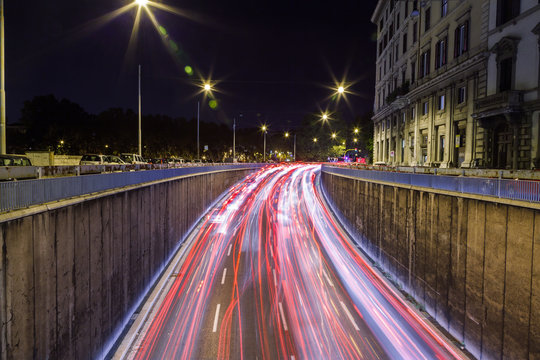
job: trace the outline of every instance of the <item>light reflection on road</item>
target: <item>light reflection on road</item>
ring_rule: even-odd
[[[192,248],[179,269],[177,277],[130,352],[128,357],[139,359],[162,358],[191,359],[387,359],[448,359],[461,357],[454,348],[448,344],[371,269],[335,223],[326,208],[316,185],[321,167],[316,165],[281,165],[262,169],[231,189],[223,202],[211,211],[196,234]]]

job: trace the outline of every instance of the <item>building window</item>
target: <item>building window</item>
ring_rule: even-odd
[[[439,156],[438,160],[441,161],[445,160],[444,159],[445,145],[445,136],[443,135],[441,135],[439,139]]]
[[[397,13],[396,20],[396,32],[399,28],[400,26],[400,13]]]
[[[441,0],[441,17],[445,17],[447,15],[448,11],[448,0]]]
[[[399,41],[397,41],[395,47],[395,62],[398,62],[399,52]]]
[[[468,51],[469,37],[469,21],[467,21],[457,27],[455,31],[455,35],[454,48],[455,56],[456,58]]]
[[[427,101],[423,103],[423,110],[422,115],[428,115],[429,109],[429,104]]]
[[[413,25],[413,43],[416,43],[418,39],[418,24],[416,21]]]
[[[445,37],[445,38],[436,43],[435,64],[435,68],[438,69],[447,64],[447,37]]]
[[[402,46],[403,50],[403,54],[405,54],[407,50],[407,34],[406,32],[403,36],[403,41],[402,39],[403,43]]]
[[[465,87],[460,87],[458,90],[458,104],[462,104],[465,103],[466,99],[466,87],[464,86]]]
[[[411,83],[414,83],[416,80],[416,64],[417,63],[413,62],[411,64]]]
[[[424,22],[425,27],[424,32],[427,32],[429,30],[431,21],[431,8],[427,8],[425,11],[425,24]]]
[[[428,50],[421,54],[421,62],[419,78],[422,78],[428,75],[429,75],[430,69],[430,50]]]
[[[497,27],[511,20],[516,17],[520,14],[520,0],[497,0]]]
[[[438,109],[439,111],[443,111],[445,108],[445,95],[440,95],[438,99]]]
[[[409,15],[408,1],[405,1],[405,15],[404,13],[405,20]]]
[[[415,107],[412,107],[411,110],[411,119],[414,120],[416,119],[416,111]]]
[[[401,80],[402,78],[401,84],[403,85],[406,81],[406,69],[403,69],[402,72]]]
[[[512,89],[513,85],[513,59],[511,57],[503,59],[499,63],[499,91],[502,92],[507,91]]]

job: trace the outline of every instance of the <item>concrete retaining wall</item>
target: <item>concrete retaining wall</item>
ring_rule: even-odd
[[[372,258],[393,275],[396,281],[433,315],[439,323],[465,345],[470,352],[479,359],[540,359],[540,207],[534,204],[493,199],[411,187],[375,183],[322,172],[322,185],[364,249]]]
[[[234,170],[187,177],[131,189],[60,202],[52,208],[31,209],[5,214],[0,217],[0,339],[2,359],[91,359],[101,355],[112,335],[120,329],[127,316],[188,230],[218,196],[253,170]]]

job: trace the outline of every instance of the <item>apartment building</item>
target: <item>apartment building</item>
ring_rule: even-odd
[[[476,157],[480,159],[485,167],[519,169],[540,169],[539,130],[540,102],[540,69],[539,65],[540,33],[540,0],[490,0],[489,9],[489,22],[487,33],[489,56],[487,63],[487,89],[486,94],[475,99],[475,110],[472,115],[477,123],[476,148]]]
[[[374,161],[393,165],[462,167],[531,168],[538,156],[538,114],[534,111],[538,96],[538,43],[533,49],[530,43],[539,39],[530,26],[534,18],[538,18],[538,0],[435,0],[429,1],[379,0],[371,21],[378,26],[375,102],[374,107]],[[515,44],[513,63],[507,60],[508,51],[502,58],[496,54],[508,48],[509,44]],[[528,82],[521,82],[520,71],[529,73]],[[504,147],[506,155],[498,155]],[[519,46],[529,46],[520,52]],[[507,74],[512,68],[512,78]],[[515,38],[523,39],[516,43]]]

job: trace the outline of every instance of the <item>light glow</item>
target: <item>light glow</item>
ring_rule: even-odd
[[[143,7],[147,6],[148,2],[148,0],[135,0],[135,1],[138,5]]]

